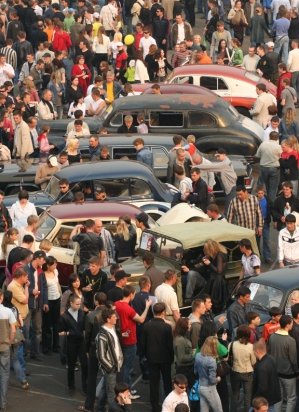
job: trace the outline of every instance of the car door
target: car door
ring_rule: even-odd
[[[218,76],[201,76],[200,79],[200,86],[205,87],[210,90],[214,92],[219,96],[230,102],[231,100],[231,92],[227,83],[222,77]]]

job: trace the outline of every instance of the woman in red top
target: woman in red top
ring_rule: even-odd
[[[72,44],[71,41],[69,34],[65,31],[63,29],[63,23],[61,22],[57,22],[55,29],[53,33],[52,45],[53,51],[68,51]]]
[[[79,80],[79,85],[81,88],[84,95],[85,97],[87,93],[87,89],[90,84],[91,80],[91,73],[88,67],[85,63],[85,60],[83,55],[79,55],[76,59],[76,64],[73,66],[71,76],[76,76]]]
[[[115,72],[117,80],[121,80],[123,84],[127,82],[126,81],[124,78],[124,74],[126,69],[128,55],[125,50],[124,47],[123,43],[119,42],[118,47],[118,53],[116,57],[115,64]]]

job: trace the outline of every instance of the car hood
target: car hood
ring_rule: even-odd
[[[53,204],[54,200],[48,195],[45,192],[39,191],[35,192],[30,192],[29,195],[29,201],[35,205],[36,207],[40,207],[44,208],[49,206]],[[10,208],[17,200],[18,202],[18,194],[14,195],[6,196],[4,200],[4,203],[7,208]]]
[[[184,222],[197,220],[198,221],[210,221],[210,217],[200,209],[194,206],[192,206],[186,203],[179,203],[159,218],[156,224],[160,226],[171,224],[184,223]]]

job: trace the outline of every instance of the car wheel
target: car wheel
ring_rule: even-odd
[[[251,118],[251,116],[248,109],[244,107],[235,107],[237,111],[241,114],[246,117]]]

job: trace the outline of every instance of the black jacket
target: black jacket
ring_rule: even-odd
[[[192,183],[193,191],[194,192],[189,195],[188,200],[191,204],[195,204],[195,206],[201,209],[202,209],[205,213],[207,208],[208,202],[208,188],[206,182],[201,178],[195,182]]]
[[[160,19],[161,18],[158,17],[154,18],[152,23],[153,37],[158,43],[164,39],[166,40],[168,36],[169,28],[169,24],[168,20],[164,18]]]
[[[0,233],[2,233],[6,231],[7,229],[12,227],[12,221],[9,213],[5,205],[3,204],[4,203],[0,204]]]
[[[281,158],[279,159],[280,167],[280,181],[282,182],[287,181],[298,180],[298,171],[297,160],[295,156],[296,155],[290,155],[287,159],[285,158]]]
[[[292,329],[289,333],[290,336],[294,338],[296,342],[297,354],[297,362],[299,367],[299,326],[294,320]]]
[[[290,26],[288,32],[289,38],[291,39],[295,39],[299,38],[299,16],[295,17],[297,18],[291,18],[290,21]]]
[[[102,310],[107,306],[101,305],[94,310],[88,313],[85,319],[85,336],[86,348],[86,352],[89,352],[90,348],[95,345],[95,339],[99,331],[100,327],[103,323],[102,318]]]
[[[79,308],[78,315],[78,320],[76,321],[70,313],[69,313],[67,309],[60,317],[58,327],[58,332],[69,332],[68,339],[79,341],[84,340],[85,319],[85,315],[83,311]]]
[[[143,331],[141,339],[142,351],[145,355],[149,363],[162,363],[171,364],[174,359],[173,338],[171,326],[165,323],[163,319],[159,318],[154,318],[144,325]]]
[[[258,63],[256,68],[262,71],[263,75],[263,77],[267,79],[268,81],[271,77],[271,72],[272,70],[270,65],[270,61],[267,56],[268,55],[265,55],[261,57]]]
[[[26,269],[26,271],[28,274],[28,278],[30,283],[29,288],[29,299],[28,303],[29,309],[42,309],[43,305],[47,305],[48,303],[48,288],[44,272],[42,272],[37,275],[38,285],[35,285],[35,279],[34,274],[37,270],[32,266],[31,262]],[[34,291],[32,290],[37,288],[37,286],[40,292],[37,299],[32,293]]]
[[[280,401],[281,400],[281,396],[279,380],[274,359],[270,355],[266,354],[262,359],[257,361],[254,372],[253,385],[253,391],[252,389],[253,398],[258,397],[262,397],[266,398],[271,406]]]
[[[243,306],[237,301],[235,301],[229,308],[227,312],[227,316],[229,327],[230,333],[233,333],[236,328],[241,325],[246,324],[247,324],[246,313],[245,306]]]
[[[292,212],[294,211],[299,212],[299,200],[293,195],[289,198],[285,198],[281,193],[275,200],[272,209],[273,222],[277,222],[277,230],[280,230],[285,227],[285,223],[281,222],[281,217],[284,216],[284,210],[287,202],[288,203],[289,203]]]

